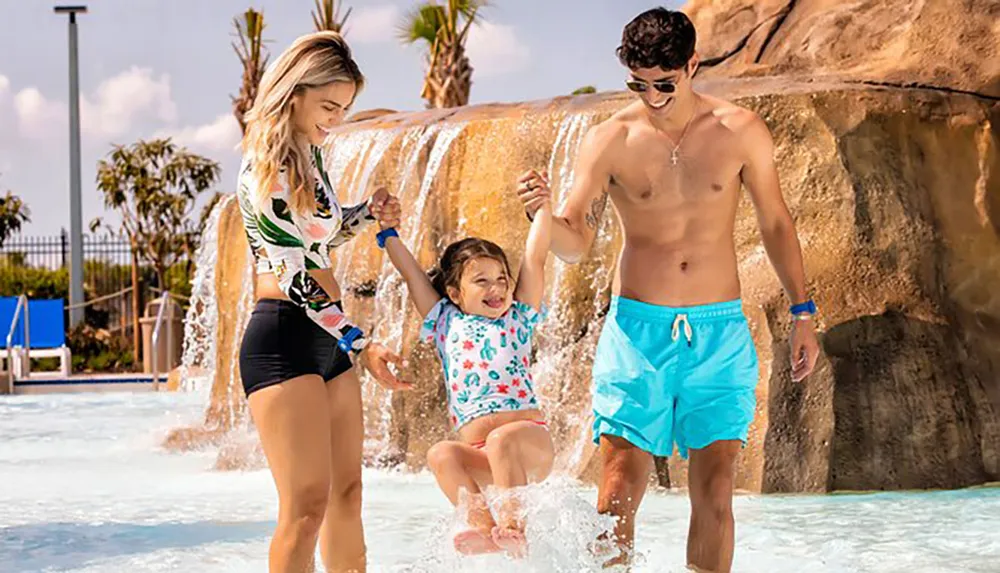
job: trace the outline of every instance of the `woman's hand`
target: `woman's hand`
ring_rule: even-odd
[[[369,209],[378,222],[381,229],[396,228],[400,225],[401,207],[398,198],[392,195],[384,188],[380,188],[371,196],[369,204]]]
[[[373,377],[379,385],[388,390],[409,390],[413,388],[412,383],[399,380],[389,367],[389,363],[394,363],[398,367],[402,367],[403,363],[402,359],[382,344],[371,342],[363,349],[358,358],[360,363]]]

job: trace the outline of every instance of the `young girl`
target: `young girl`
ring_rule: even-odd
[[[445,251],[438,267],[429,278],[400,239],[390,230],[379,234],[393,264],[407,282],[410,296],[424,320],[420,336],[435,344],[444,369],[450,419],[459,439],[437,442],[428,452],[428,464],[441,488],[452,504],[458,506],[462,488],[468,493],[468,521],[470,529],[455,535],[455,549],[466,554],[505,551],[518,557],[525,551],[524,526],[513,498],[503,504],[494,518],[481,492],[489,484],[504,490],[544,480],[552,470],[553,444],[533,390],[530,359],[532,334],[539,320],[544,283],[544,267],[550,241],[551,209],[547,204],[537,212],[530,229],[519,274],[515,283],[504,251],[492,242],[472,237],[451,244]]]

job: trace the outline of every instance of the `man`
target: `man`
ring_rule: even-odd
[[[801,381],[813,370],[819,351],[811,318],[816,308],[807,297],[800,248],[792,220],[781,195],[773,154],[773,142],[767,126],[754,112],[693,90],[691,80],[698,66],[693,25],[684,14],[659,7],[639,15],[625,27],[617,55],[630,74],[625,85],[639,96],[636,101],[589,131],[579,150],[573,187],[552,229],[552,250],[565,261],[576,262],[590,249],[609,196],[620,216],[625,240],[613,282],[613,299],[594,357],[593,435],[601,458],[598,511],[616,516],[617,554],[607,565],[629,563],[633,542],[635,515],[646,488],[653,456],[670,456],[676,443],[682,457],[689,458],[689,492],[692,509],[687,548],[688,566],[697,570],[729,572],[733,557],[734,527],[731,505],[735,461],[753,417],[758,369],[757,357],[740,301],[740,287],[733,233],[742,184],[753,201],[767,254],[788,295],[796,319],[791,334],[793,380]],[[530,218],[549,193],[546,177],[531,170],[520,178],[518,192]]]

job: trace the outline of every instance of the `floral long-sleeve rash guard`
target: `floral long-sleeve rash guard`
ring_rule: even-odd
[[[286,174],[282,171],[270,193],[262,202],[257,200],[259,182],[256,178],[249,158],[244,157],[240,170],[237,195],[245,228],[258,273],[274,273],[281,289],[293,303],[304,309],[307,316],[335,338],[339,347],[346,352],[358,353],[367,345],[368,339],[360,329],[348,320],[338,302],[333,300],[307,271],[332,267],[328,251],[349,241],[374,220],[367,203],[341,208],[325,170],[319,148],[312,146],[316,207],[312,213],[300,214],[291,209],[290,191]]]

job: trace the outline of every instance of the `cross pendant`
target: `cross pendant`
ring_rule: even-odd
[[[679,158],[678,149],[676,148],[672,151],[671,156],[671,163],[676,166],[678,164]]]

